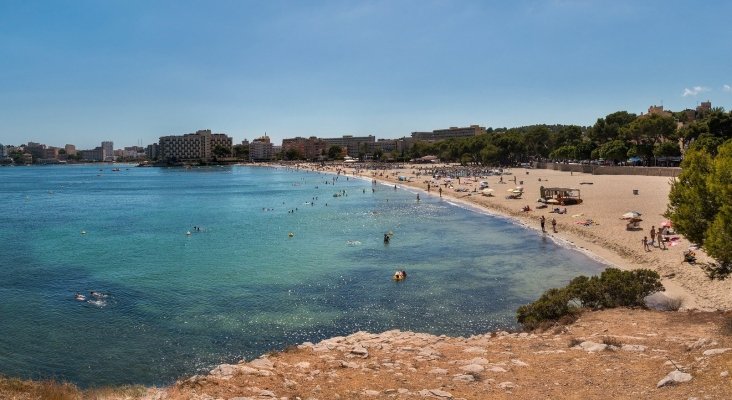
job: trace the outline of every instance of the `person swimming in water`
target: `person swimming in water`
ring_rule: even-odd
[[[388,244],[390,241],[390,237],[386,232],[384,235],[384,244]]]

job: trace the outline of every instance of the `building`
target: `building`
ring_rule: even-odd
[[[707,101],[705,102],[701,102],[701,104],[696,108],[696,112],[699,114],[703,114],[711,111],[712,108],[711,101]]]
[[[102,141],[101,146],[103,157],[102,156],[103,161],[114,161],[115,159],[114,150],[112,141]]]
[[[298,137],[287,139],[283,139],[282,144],[282,148],[283,154],[287,154],[288,151],[293,150],[297,151],[298,155],[303,158],[309,160],[317,159],[327,151],[327,145],[325,141],[314,136],[308,138]]]
[[[44,152],[44,155],[43,159],[48,160],[58,160],[59,156],[59,150],[61,149],[54,147],[47,147]]]
[[[224,134],[212,134],[210,130],[200,130],[194,133],[191,133],[180,136],[168,136],[160,137],[157,152],[157,158],[161,160],[170,161],[212,161],[215,155],[213,151],[218,146],[222,146],[228,150],[228,155],[232,154],[233,148],[231,138]]]
[[[25,152],[29,153],[32,157],[32,162],[45,158],[46,145],[34,142],[28,142],[25,148]]]
[[[68,156],[72,156],[76,155],[76,147],[72,144],[66,144],[64,148],[66,153]]]
[[[649,107],[648,112],[645,116],[658,115],[664,117],[670,117],[674,115],[671,112],[665,111],[663,105],[659,106],[653,105]]]
[[[214,154],[217,147],[222,147],[228,150],[228,155],[230,158],[233,154],[233,139],[227,135],[219,133],[214,133],[216,134],[211,134],[211,147]]]
[[[8,155],[8,153],[6,147],[2,144],[0,142],[0,158],[3,157],[7,157]]]
[[[272,144],[269,137],[266,135],[252,141],[249,146],[249,155],[251,161],[270,161],[274,153]]]
[[[80,150],[81,158],[82,160],[100,162],[105,160],[104,153],[102,147],[96,147],[95,149],[89,150]]]
[[[468,127],[451,127],[447,129],[442,129],[434,130],[431,132],[411,132],[412,139],[423,141],[437,141],[455,138],[461,138],[478,136],[486,133],[486,128],[476,125],[472,125]]]
[[[333,146],[338,146],[345,150],[348,156],[357,158],[361,155],[367,154],[376,141],[374,136],[372,135],[360,137],[356,137],[351,135],[345,135],[340,138],[322,138],[326,145],[326,150]]]
[[[149,160],[154,160],[158,158],[159,152],[159,145],[158,143],[154,143],[147,146],[145,152],[146,155]]]
[[[128,147],[124,147],[123,149],[115,151],[115,156],[121,157],[127,159],[138,159],[145,158],[145,149],[140,146],[130,146]]]

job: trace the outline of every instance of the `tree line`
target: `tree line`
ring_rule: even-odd
[[[603,159],[616,164],[635,157],[641,164],[652,165],[658,157],[680,157],[683,149],[703,149],[715,155],[717,147],[732,137],[732,112],[726,112],[721,107],[697,113],[692,122],[684,111],[678,113],[637,115],[626,111],[618,111],[598,119],[593,126],[585,127],[574,125],[537,125],[513,128],[488,129],[486,135],[433,142],[416,142],[406,153],[403,158],[417,158],[427,155],[434,155],[446,162],[472,163],[486,165],[509,165],[538,159],[559,161],[578,160],[596,160]]]

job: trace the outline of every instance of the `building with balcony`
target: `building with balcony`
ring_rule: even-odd
[[[272,160],[274,153],[274,149],[269,137],[266,135],[259,138],[253,140],[249,145],[249,155],[251,161],[268,161]]]
[[[332,146],[338,146],[345,150],[347,155],[354,158],[358,158],[360,153],[367,154],[376,141],[373,135],[358,137],[351,135],[344,135],[340,138],[322,138],[326,145],[326,152]]]
[[[291,150],[297,151],[298,155],[303,158],[309,160],[317,159],[327,151],[327,144],[325,141],[314,136],[308,138],[298,137],[287,139],[283,139],[282,144],[282,150],[284,154]]]
[[[230,155],[232,151],[232,139],[224,134],[212,134],[210,130],[200,130],[194,133],[191,133],[180,136],[175,135],[160,137],[157,152],[157,159],[168,161],[211,161],[214,156],[213,150],[218,146],[222,146],[228,149]]]
[[[486,133],[486,128],[478,125],[471,125],[468,127],[451,127],[447,129],[442,129],[434,130],[431,132],[412,132],[411,136],[413,140],[426,141],[437,141],[455,138],[462,138],[478,136]]]

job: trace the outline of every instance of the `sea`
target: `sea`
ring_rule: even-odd
[[[164,385],[222,364],[252,358],[297,344],[360,331],[378,332],[395,329],[461,337],[501,329],[516,329],[515,309],[538,298],[545,289],[565,285],[574,275],[595,275],[607,266],[536,231],[507,219],[430,195],[410,189],[374,183],[369,179],[275,167],[219,166],[185,168],[136,168],[132,164],[0,167],[0,373],[5,376],[65,380],[83,387],[130,384]],[[407,270],[407,280],[391,279],[396,270]]]

